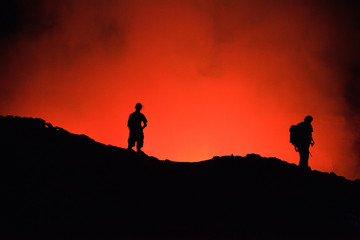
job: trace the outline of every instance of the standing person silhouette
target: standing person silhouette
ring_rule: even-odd
[[[310,150],[309,152],[310,145],[312,146],[314,145],[314,141],[312,136],[313,128],[311,124],[312,120],[313,122],[313,117],[309,115],[304,118],[304,122],[300,122],[297,126],[298,130],[297,131],[297,137],[298,139],[295,148],[296,151],[298,151],[300,156],[299,167],[306,169],[309,167],[308,165]]]
[[[130,131],[129,134],[128,145],[128,149],[132,149],[135,145],[135,141],[137,148],[137,152],[141,152],[141,149],[143,146],[144,135],[143,130],[147,125],[147,120],[145,116],[140,112],[142,108],[142,107],[141,103],[137,103],[135,107],[136,111],[130,114],[128,121],[128,127]]]

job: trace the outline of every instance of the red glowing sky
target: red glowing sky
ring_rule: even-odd
[[[282,0],[274,1],[219,1],[215,0],[171,1],[81,1],[38,2],[34,5],[19,3],[8,7],[10,12],[18,15],[7,15],[7,25],[2,25],[1,46],[1,97],[0,114],[38,117],[77,134],[85,134],[100,142],[126,148],[128,134],[127,119],[138,101],[144,105],[143,111],[149,122],[145,132],[144,152],[162,159],[169,159],[177,161],[198,161],[208,159],[216,155],[243,155],[254,153],[269,157],[277,157],[292,163],[298,163],[298,156],[289,142],[289,127],[310,114],[315,118],[313,122],[315,146],[311,150],[310,167],[323,171],[332,171],[350,178],[360,178],[359,168],[359,158],[356,145],[359,141],[358,73],[353,73],[360,68],[358,43],[360,39],[357,6],[337,1],[325,4],[320,1],[304,1],[297,3]]]

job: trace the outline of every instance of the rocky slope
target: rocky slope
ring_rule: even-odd
[[[83,135],[76,135],[38,119],[7,116],[0,118],[1,174],[1,187],[3,202],[1,209],[1,217],[4,234],[15,238],[34,236],[39,238],[64,239],[360,239],[360,181],[351,181],[331,173],[324,173],[317,171],[302,171],[297,166],[275,158],[265,158],[251,153],[245,157],[235,156],[215,157],[211,160],[194,163],[181,163],[161,160],[124,149],[99,143]]]

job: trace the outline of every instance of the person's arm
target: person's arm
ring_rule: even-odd
[[[131,123],[132,121],[131,118],[131,114],[128,119],[127,125],[130,130]]]
[[[143,118],[143,123],[144,123],[142,128],[143,130],[146,126],[147,128],[147,120],[145,116]]]

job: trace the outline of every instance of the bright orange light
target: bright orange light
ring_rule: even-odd
[[[314,16],[311,6],[284,4],[260,7],[250,2],[215,5],[209,1],[188,1],[164,2],[140,1],[136,4],[101,6],[104,15],[98,13],[98,8],[90,5],[85,10],[82,3],[74,4],[74,11],[59,7],[62,23],[59,27],[35,40],[24,37],[18,44],[16,61],[9,70],[8,79],[23,79],[12,100],[6,106],[2,106],[1,113],[42,118],[73,133],[86,134],[97,141],[121,147],[127,147],[128,130],[125,122],[138,101],[144,105],[143,111],[149,122],[145,131],[144,152],[162,159],[169,159],[177,161],[198,161],[208,159],[216,155],[243,155],[254,153],[269,157],[277,157],[292,163],[298,163],[298,155],[289,142],[289,126],[301,121],[308,113],[313,116],[315,146],[311,151],[310,165],[313,169],[332,171],[351,178],[360,177],[359,173],[354,173],[355,157],[352,147],[356,137],[344,118],[346,111],[340,82],[341,74],[327,65],[318,56],[329,50],[328,40],[334,33],[326,16]]]

